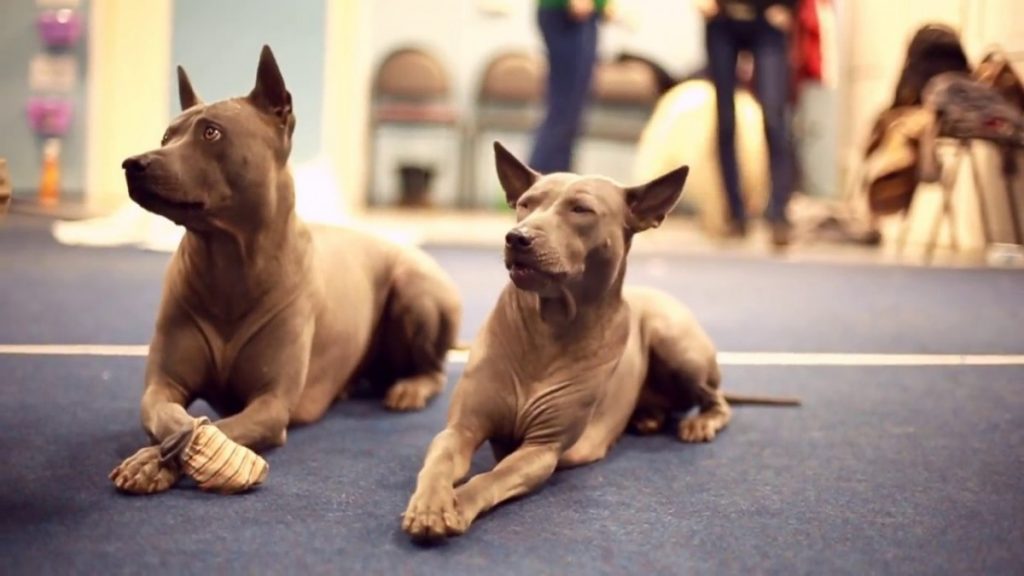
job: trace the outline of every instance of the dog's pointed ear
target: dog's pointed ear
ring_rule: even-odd
[[[635,232],[658,227],[664,220],[677,203],[682,193],[684,185],[688,175],[689,167],[684,165],[661,176],[643,185],[625,188],[625,199],[630,212],[628,224],[630,229]]]
[[[183,67],[179,65],[177,69],[178,90],[180,106],[182,111],[186,110],[192,107],[203,103],[195,91]]]
[[[259,61],[255,86],[249,95],[249,99],[258,107],[280,119],[283,126],[289,124],[289,119],[292,114],[292,98],[285,85],[284,80],[274,56],[269,46],[263,45]]]
[[[511,208],[515,205],[520,196],[530,188],[539,178],[540,174],[521,162],[499,142],[495,141],[494,146],[496,165],[498,177],[506,196],[507,203]]]

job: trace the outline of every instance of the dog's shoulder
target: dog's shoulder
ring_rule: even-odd
[[[406,247],[416,245],[415,238],[408,234],[356,223],[351,222],[342,224],[306,223],[316,242],[336,243],[348,246],[353,249],[387,250],[397,252]]]
[[[668,304],[673,305],[682,305],[676,299],[667,293],[659,289],[647,286],[633,285],[627,285],[623,287],[623,297],[632,308],[639,309],[657,308],[659,306]]]
[[[408,238],[395,237],[384,230],[364,225],[336,225],[310,224],[309,226],[317,252],[330,262],[339,263],[345,262],[352,266],[389,273],[397,268],[422,270],[429,270],[435,275],[444,276],[439,265],[414,242]]]
[[[658,318],[676,321],[692,321],[693,315],[689,307],[678,299],[664,291],[655,288],[644,286],[624,286],[623,291],[623,296],[630,308],[632,314],[642,319],[651,319]]]

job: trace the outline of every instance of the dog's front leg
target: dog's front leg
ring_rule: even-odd
[[[179,444],[178,457],[184,471],[205,490],[224,493],[242,492],[264,481],[269,470],[268,463],[256,452],[284,445],[292,406],[296,405],[304,385],[309,367],[310,329],[304,338],[284,340],[285,346],[275,339],[271,342],[258,342],[239,359],[240,365],[252,365],[258,368],[252,371],[241,369],[236,374],[239,387],[245,386],[252,395],[241,412],[212,423],[205,421],[197,421],[191,435]]]
[[[175,298],[168,297],[163,302],[154,337],[150,345],[145,374],[145,385],[140,405],[142,426],[152,443],[125,460],[110,473],[109,477],[121,491],[137,494],[151,494],[169,489],[183,475],[178,461],[168,449],[194,429],[194,420],[185,410],[208,378],[211,361],[207,344],[199,328]]]
[[[260,451],[285,445],[289,417],[288,401],[278,395],[272,393],[260,396],[248,404],[244,410],[232,416],[213,422],[229,439],[254,451]]]
[[[525,444],[498,463],[492,471],[477,475],[456,490],[455,497],[459,512],[466,528],[475,520],[477,516],[508,500],[534,491],[546,481],[556,469],[560,453],[559,446],[550,444],[536,445]]]
[[[116,467],[109,476],[117,488],[125,492],[136,494],[151,494],[168,490],[182,475],[179,465],[161,453],[161,444],[183,430],[191,430],[193,418],[186,412],[185,406],[189,400],[187,394],[179,387],[172,384],[169,378],[162,374],[151,375],[141,401],[142,426],[154,444],[141,449]]]
[[[309,369],[309,352],[312,341],[312,323],[300,316],[284,319],[283,324],[271,325],[249,342],[236,359],[229,384],[245,401],[244,408],[236,414],[213,422],[203,418],[193,420],[189,429],[164,441],[161,452],[180,463],[183,472],[196,481],[201,489],[214,492],[227,493],[243,492],[263,482],[269,470],[269,464],[256,452],[284,444],[292,406],[296,405],[302,392]]]
[[[251,401],[242,412],[213,423],[204,418],[195,420],[189,433],[181,435],[179,440],[164,442],[165,452],[173,452],[175,460],[179,462],[184,473],[196,481],[202,490],[223,493],[236,493],[245,491],[263,482],[269,470],[269,464],[256,451],[284,444],[288,419],[288,403],[274,394],[265,394]]]
[[[403,516],[402,529],[416,539],[433,539],[460,534],[467,528],[455,508],[455,496],[454,483],[467,474],[473,454],[483,441],[483,436],[466,427],[450,425],[433,439],[428,449],[423,466],[418,476],[416,489]]]

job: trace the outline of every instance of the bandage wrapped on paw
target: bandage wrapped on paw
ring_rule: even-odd
[[[269,465],[263,458],[248,448],[237,443],[229,438],[206,418],[195,420],[194,427],[178,457],[182,471],[197,482],[198,486],[203,490],[222,493],[236,493],[245,491],[264,482],[268,473]]]

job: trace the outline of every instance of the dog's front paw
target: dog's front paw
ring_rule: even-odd
[[[168,490],[177,482],[181,475],[181,471],[175,466],[162,462],[159,447],[155,446],[149,446],[140,450],[120,464],[108,476],[120,491],[133,494],[153,494]]]
[[[197,482],[200,488],[207,491],[230,494],[243,492],[264,482],[268,474],[269,464],[263,458],[248,448],[233,441],[215,426],[207,421],[197,426],[188,445],[181,456],[182,470]]]
[[[438,486],[417,490],[412,497],[402,519],[402,530],[417,540],[437,540],[447,537],[462,535],[466,530],[468,525],[459,512],[456,505],[454,488],[450,486]]]

